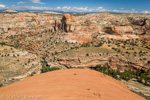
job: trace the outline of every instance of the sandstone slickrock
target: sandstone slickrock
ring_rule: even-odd
[[[55,71],[47,73],[34,76],[12,84],[8,86],[1,88],[0,89],[1,97],[4,97],[3,100],[12,100],[6,96],[14,96],[14,98],[18,96],[23,99],[30,97],[34,97],[35,99],[54,100],[145,100],[145,99],[132,92],[124,85],[118,81],[108,76],[96,71],[84,69],[72,69],[68,70],[65,70]]]

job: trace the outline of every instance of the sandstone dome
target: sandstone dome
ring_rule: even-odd
[[[124,85],[118,81],[110,77],[99,72],[93,70],[83,69],[64,69],[66,70],[62,70],[50,72],[38,75],[31,77],[25,79],[2,88],[0,88],[0,94],[2,94],[3,100],[13,100],[11,99],[17,97],[21,99],[19,100],[23,100],[26,98],[33,98],[29,100],[145,100],[145,99],[136,94],[132,92]],[[12,96],[12,98],[7,98],[7,96]],[[15,100],[17,99],[12,99]]]

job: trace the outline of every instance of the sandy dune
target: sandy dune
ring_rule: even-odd
[[[146,100],[141,97],[131,92],[128,88],[118,81],[108,76],[96,71],[85,69],[64,69],[66,70],[62,70],[50,72],[43,74],[42,74],[27,78],[23,80],[2,88],[0,88],[0,100]]]

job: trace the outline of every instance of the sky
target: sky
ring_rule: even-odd
[[[132,13],[150,13],[150,0],[0,0],[0,10],[6,9],[19,10],[45,10],[56,11],[73,12],[115,12]]]

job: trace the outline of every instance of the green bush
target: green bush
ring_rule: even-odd
[[[34,76],[36,73],[37,72],[32,72],[30,76]]]
[[[150,70],[144,71],[146,70],[139,69],[138,68],[136,72],[131,71],[131,69],[127,70],[126,70],[123,72],[121,72],[118,70],[109,69],[109,68],[105,66],[97,65],[96,68],[97,71],[101,72],[110,76],[117,79],[123,79],[127,81],[133,78],[135,78],[140,82],[146,85],[149,85],[150,81],[150,76],[149,78],[150,72]]]
[[[132,22],[133,25],[139,25],[138,22]]]
[[[4,84],[0,84],[0,87],[4,86],[2,85]]]
[[[60,68],[54,67],[50,68],[49,66],[43,66],[41,70],[41,73],[43,73],[56,70],[60,70]]]
[[[88,52],[86,55],[87,56],[89,56]]]

